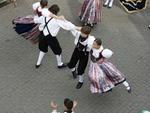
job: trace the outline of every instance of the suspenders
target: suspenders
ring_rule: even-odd
[[[76,46],[80,52],[81,51],[82,51],[85,53],[86,56],[87,48],[87,43],[86,45],[82,45],[80,42],[80,38],[79,36],[78,42]],[[82,49],[80,49],[80,46],[82,46]],[[83,50],[84,50],[85,51],[83,51]]]
[[[46,27],[49,34],[51,34],[49,30],[47,24],[48,26],[48,23],[54,18],[50,18],[46,23],[46,16],[45,18],[45,25],[43,29],[43,31]]]

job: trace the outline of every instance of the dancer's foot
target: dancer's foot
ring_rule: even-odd
[[[103,7],[106,7],[108,5],[104,4],[103,3]]]
[[[88,24],[86,25],[92,28],[95,26],[92,24]]]
[[[131,93],[131,87],[129,85],[127,88],[128,93]]]
[[[77,77],[76,69],[73,71],[72,72],[73,78],[76,79]]]
[[[67,67],[67,63],[64,63],[60,66],[56,66],[60,69]]]
[[[80,89],[82,87],[83,83],[84,82],[78,82],[77,86],[76,84],[76,89]]]
[[[35,65],[35,67],[37,70],[40,66],[41,65]]]
[[[109,9],[113,7],[112,6],[108,6]]]

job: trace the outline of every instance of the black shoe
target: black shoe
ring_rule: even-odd
[[[148,27],[150,30],[150,25]]]
[[[75,71],[72,71],[73,78],[76,79],[77,77],[76,68]]]
[[[37,70],[40,66],[41,65],[35,65],[35,67]]]
[[[64,63],[60,66],[56,66],[60,69],[67,67],[67,63]]]
[[[113,92],[112,91],[112,89],[109,90],[103,93]]]
[[[103,7],[106,7],[108,5],[103,4]]]
[[[82,87],[83,83],[84,82],[78,82],[77,86],[76,84],[76,89],[80,89]]]
[[[95,26],[92,24],[88,24],[86,25],[92,28]]]

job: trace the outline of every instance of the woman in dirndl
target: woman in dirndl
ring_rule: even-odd
[[[46,0],[42,0],[39,2],[37,2],[32,5],[33,11],[34,11],[34,15],[30,15],[21,17],[16,17],[18,18],[13,19],[12,24],[13,22],[14,27],[13,27],[17,33],[26,39],[28,39],[33,43],[37,43],[38,41],[38,36],[40,33],[40,31],[38,29],[38,25],[34,23],[34,18],[39,18],[37,17],[42,16],[42,9],[43,9],[48,5],[48,1]]]
[[[103,49],[103,47],[101,45],[101,41],[100,39],[96,39],[93,44],[93,47],[90,53],[91,57],[91,60],[89,69],[89,73],[90,87],[91,93],[104,93],[110,91],[117,85],[122,83],[126,88],[129,94],[130,92],[131,94],[131,88],[129,84],[126,80],[125,76],[109,61],[106,59],[108,59],[112,56],[113,52],[111,50],[107,49]]]
[[[102,5],[102,1],[100,0],[84,0],[81,10],[79,14],[80,21],[83,22],[84,25],[88,25],[92,27],[96,24],[101,20],[101,15]]]
[[[41,16],[43,16],[48,17],[46,16],[52,17],[58,19],[64,19],[64,17],[62,16],[57,16],[53,14],[49,11],[47,7],[48,3],[48,0],[42,0],[39,2],[37,2],[32,5],[33,10],[34,14],[35,15],[31,15],[20,17],[16,17],[18,18],[13,19],[12,23],[13,23],[15,31],[20,35],[26,39],[28,39],[34,44],[36,44],[38,41],[39,36],[38,38],[39,34],[40,36],[40,32],[38,28],[39,28],[39,25],[34,22],[34,20],[35,20]]]

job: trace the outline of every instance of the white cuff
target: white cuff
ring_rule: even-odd
[[[53,110],[52,113],[58,113],[57,110]]]

